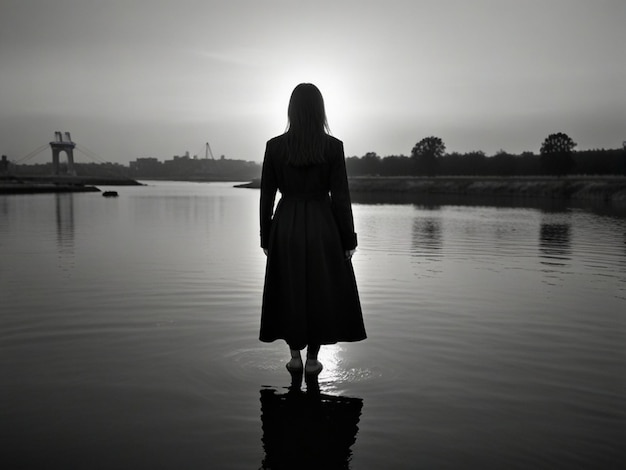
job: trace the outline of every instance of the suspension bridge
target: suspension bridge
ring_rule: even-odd
[[[9,161],[5,154],[0,161],[0,193],[33,192],[87,191],[99,189],[87,185],[141,185],[136,181],[112,169],[104,167],[105,171],[111,175],[106,177],[81,175],[77,174],[74,156],[75,151],[85,156],[91,162],[102,164],[107,163],[96,154],[73,141],[69,132],[55,131],[53,140],[41,145],[32,151],[16,160]],[[34,175],[22,174],[12,174],[11,167],[16,167],[32,160],[47,149],[51,149],[52,157],[51,173]],[[65,163],[62,162],[62,154],[65,154]]]
[[[54,140],[43,144],[27,154],[15,160],[8,161],[9,164],[20,165],[30,162],[48,148],[52,150],[52,174],[57,175],[76,176],[74,153],[75,150],[84,156],[89,160],[96,163],[105,164],[106,162],[95,153],[73,141],[69,132],[64,132],[56,131]],[[63,152],[66,156],[66,164],[62,165],[61,158]]]

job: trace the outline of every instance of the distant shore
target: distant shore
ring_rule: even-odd
[[[591,200],[622,204],[626,204],[626,176],[577,176],[557,177],[545,176],[523,177],[473,177],[469,176],[407,177],[373,177],[349,177],[349,189],[354,192],[375,193],[437,194],[479,196],[530,197],[570,200]],[[249,183],[236,186],[243,188],[260,188],[260,180],[256,179]]]
[[[101,190],[95,185],[116,186],[141,185],[141,183],[131,179],[60,175],[52,176],[20,176],[18,177],[6,177],[0,178],[0,195],[21,194],[56,193],[79,192],[98,192]]]
[[[53,193],[93,192],[98,192],[101,190],[95,186],[81,185],[55,184],[44,183],[30,184],[10,183],[0,182],[0,195],[30,194]]]

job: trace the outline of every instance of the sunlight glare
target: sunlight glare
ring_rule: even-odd
[[[318,356],[318,360],[323,364],[324,368],[319,378],[320,389],[326,393],[334,391],[338,383],[342,382],[343,376],[342,378],[341,360],[340,356],[343,348],[337,344],[332,345],[325,345],[321,347]]]
[[[287,111],[290,95],[294,88],[300,83],[312,83],[319,88],[324,98],[326,112],[331,133],[336,134],[343,130],[352,117],[350,110],[355,108],[350,104],[353,99],[348,78],[334,72],[328,67],[303,64],[291,67],[275,81],[270,98],[272,102],[272,112],[280,121],[276,123],[277,128],[285,129],[287,124]]]

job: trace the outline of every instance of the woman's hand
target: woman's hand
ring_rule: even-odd
[[[353,250],[347,250],[344,252],[346,261],[347,260],[350,260],[356,251],[356,249],[351,249]]]

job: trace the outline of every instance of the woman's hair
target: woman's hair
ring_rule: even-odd
[[[305,166],[320,163],[325,160],[324,153],[326,142],[326,135],[329,130],[325,110],[324,101],[321,93],[315,85],[308,83],[300,83],[292,92],[288,108],[288,127],[287,131],[288,163],[294,166]]]

